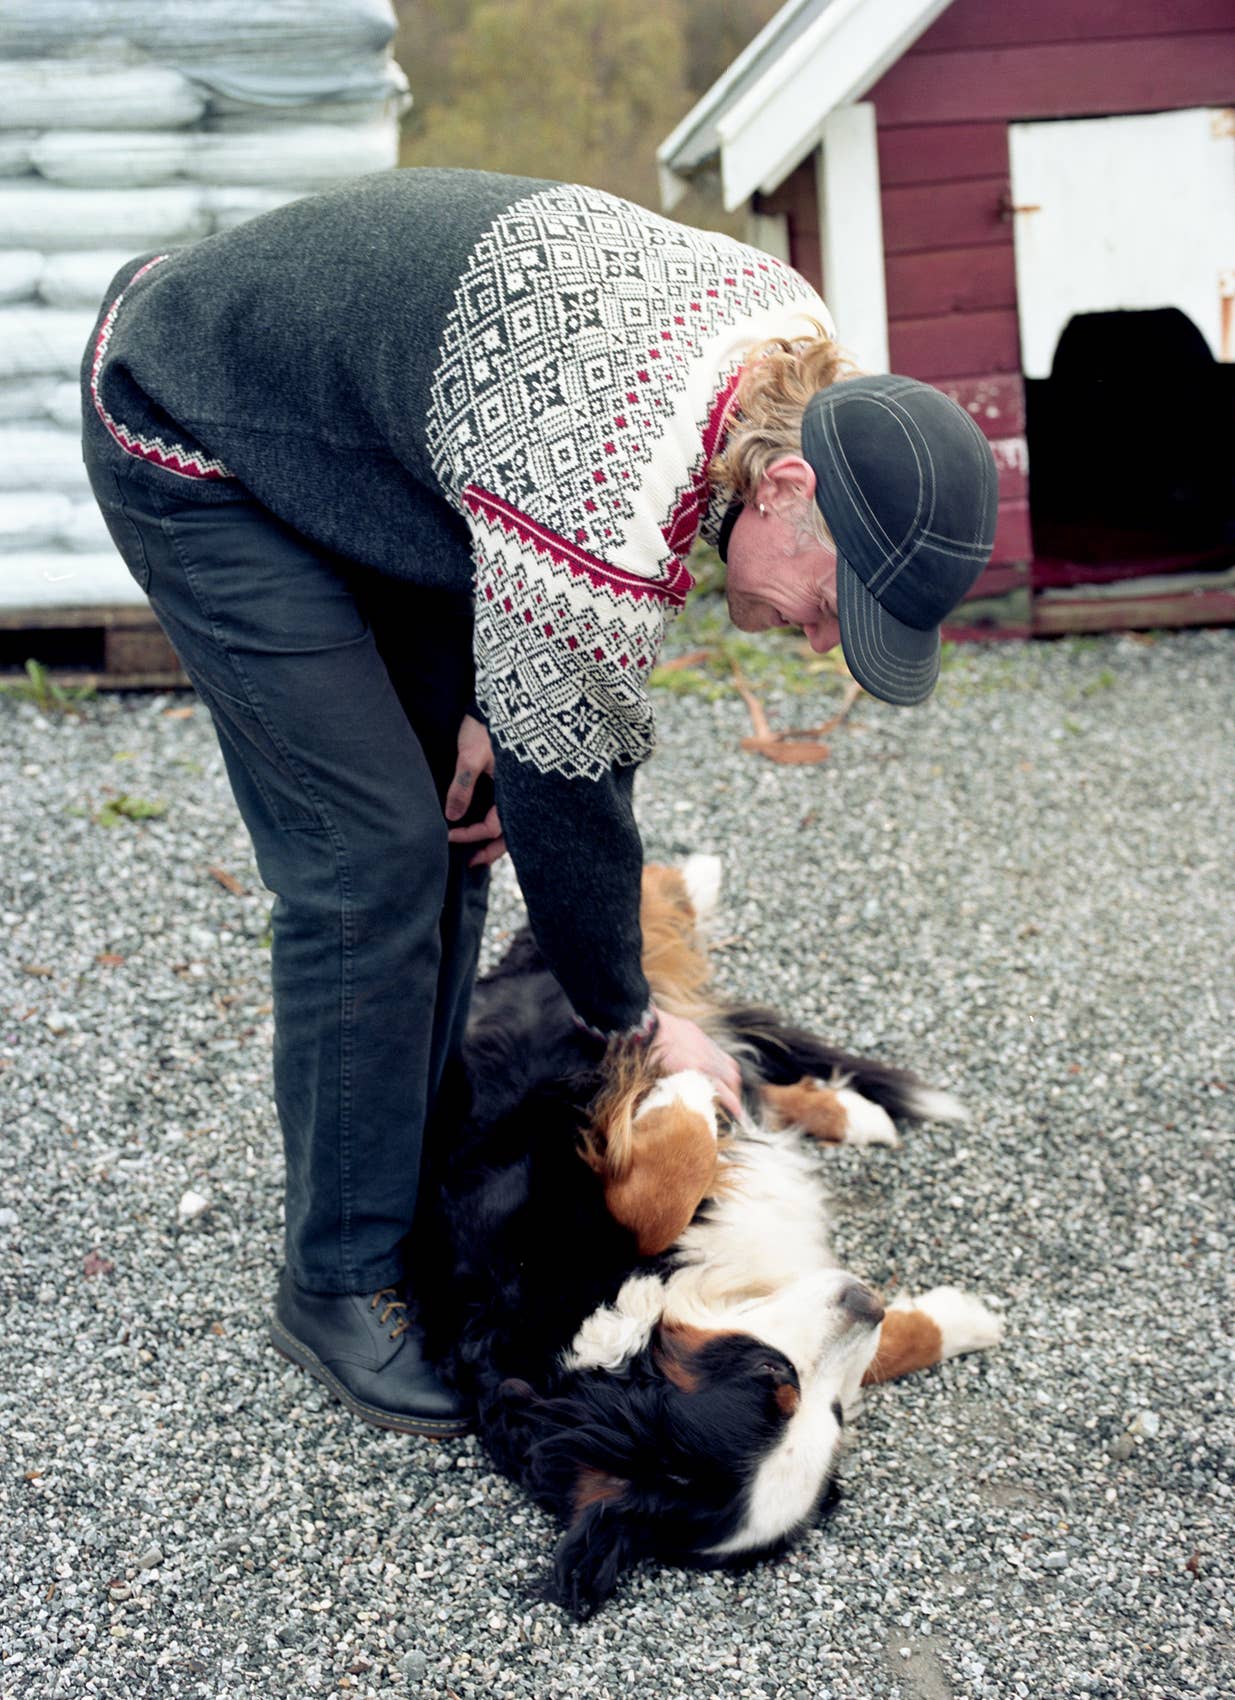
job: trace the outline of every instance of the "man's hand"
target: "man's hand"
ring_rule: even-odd
[[[471,804],[476,782],[483,773],[492,776],[494,767],[493,751],[486,727],[472,716],[465,714],[458,733],[456,770],[446,797],[444,812],[448,822],[461,820]],[[453,844],[479,844],[483,846],[468,860],[471,867],[490,866],[508,852],[496,806],[491,807],[482,821],[448,830],[448,841]]]
[[[650,1048],[650,1057],[663,1072],[668,1074],[690,1069],[697,1070],[712,1078],[718,1100],[727,1113],[739,1120],[744,1117],[740,1099],[741,1079],[739,1067],[695,1022],[658,1009],[659,1025]]]

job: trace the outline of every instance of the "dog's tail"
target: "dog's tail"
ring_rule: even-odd
[[[748,1086],[754,1088],[760,1083],[791,1086],[804,1077],[816,1078],[832,1088],[848,1087],[896,1117],[939,1122],[967,1122],[968,1110],[950,1093],[925,1082],[910,1070],[849,1053],[781,1020],[773,1010],[753,1005],[726,1006],[722,1017],[729,1033],[729,1046],[742,1063]]]

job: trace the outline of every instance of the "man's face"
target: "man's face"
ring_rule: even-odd
[[[830,547],[806,538],[793,522],[776,512],[766,496],[762,514],[757,505],[747,507],[738,518],[729,540],[727,568],[727,598],[730,618],[741,631],[756,632],[785,625],[801,627],[815,653],[825,653],[840,642],[836,597],[836,555]]]

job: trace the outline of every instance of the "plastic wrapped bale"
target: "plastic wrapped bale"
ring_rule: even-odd
[[[90,130],[121,128],[150,131],[173,130],[191,125],[204,115],[208,96],[180,72],[167,66],[127,62],[109,57],[93,63],[85,59],[0,60],[0,110],[6,128],[32,130],[36,133],[69,129]]]
[[[0,613],[29,597],[45,612],[48,601],[131,604],[137,593],[91,502],[80,464],[78,366],[102,293],[130,256],[189,243],[319,188],[395,165],[406,79],[389,57],[396,19],[388,0],[160,0],[0,0],[0,546],[6,554]]]
[[[96,247],[133,254],[153,247],[186,243],[211,232],[210,216],[198,186],[180,185],[146,189],[85,190],[65,188],[33,178],[0,184],[0,251],[11,247],[36,248],[46,253]]]
[[[17,60],[56,54],[87,59],[109,56],[119,41],[153,65],[178,69],[228,109],[360,106],[380,109],[406,90],[406,80],[389,55],[396,24],[390,0],[262,0],[260,7],[249,0],[162,0],[155,6],[148,0],[6,0],[0,34],[0,53]],[[77,129],[98,127],[89,118],[72,122]],[[1,83],[0,110],[5,109]]]

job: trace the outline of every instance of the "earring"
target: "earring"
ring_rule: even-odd
[[[766,515],[766,506],[762,503],[758,503],[758,510],[761,515]]]

